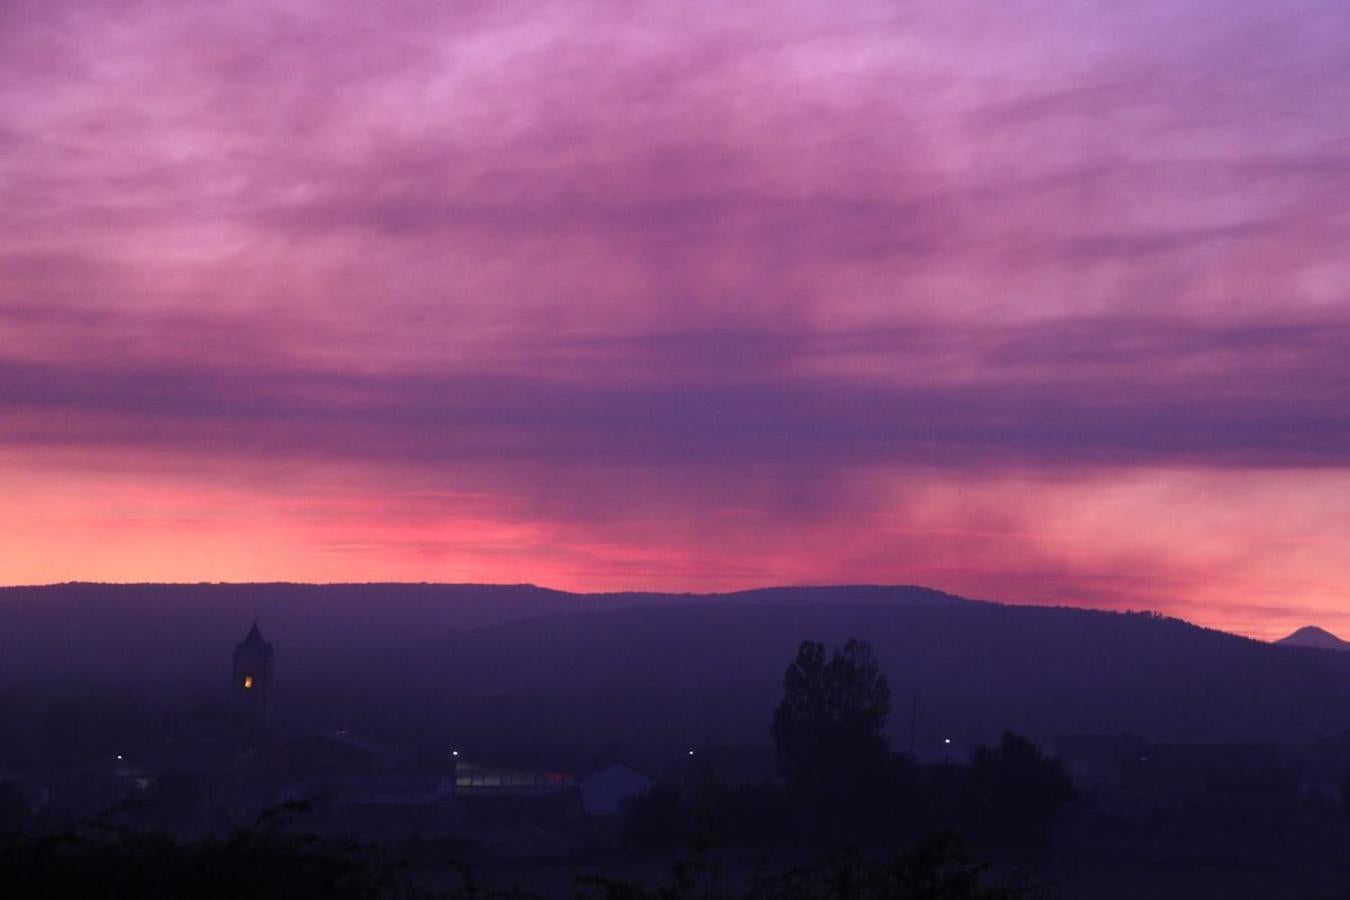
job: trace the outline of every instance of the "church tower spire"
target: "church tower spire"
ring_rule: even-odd
[[[272,644],[263,639],[256,617],[244,640],[236,645],[233,656],[231,695],[235,705],[260,724],[265,724],[270,717],[274,690],[274,652]]]

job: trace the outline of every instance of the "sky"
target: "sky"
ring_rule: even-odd
[[[0,23],[0,581],[523,581],[576,590],[728,590],[772,584],[919,583],[987,600],[1157,611],[1265,639],[1313,622],[1350,635],[1350,54],[1350,5],[1341,1],[776,2],[241,2],[4,0]]]

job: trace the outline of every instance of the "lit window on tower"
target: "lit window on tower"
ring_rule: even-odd
[[[243,682],[243,688],[247,690],[253,688],[253,677],[251,673],[247,673],[244,677]]]

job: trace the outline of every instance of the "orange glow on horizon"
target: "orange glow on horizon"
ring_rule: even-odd
[[[1049,480],[927,474],[917,483],[873,472],[857,473],[857,487],[840,486],[844,501],[801,518],[778,518],[746,497],[709,506],[671,492],[658,519],[567,517],[508,498],[382,485],[378,474],[313,470],[306,479],[207,480],[139,471],[101,472],[64,467],[0,476],[0,485],[16,500],[0,512],[10,552],[0,564],[0,583],[237,581],[533,583],[565,590],[727,591],[779,584],[914,583],[989,601],[1153,610],[1258,638],[1275,638],[1309,623],[1350,634],[1350,577],[1336,561],[1350,557],[1350,513],[1328,499],[1350,493],[1350,476],[1332,472],[1286,472],[1261,475],[1145,471]],[[79,565],[72,565],[71,547],[81,548]]]

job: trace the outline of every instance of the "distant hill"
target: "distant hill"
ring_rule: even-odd
[[[1297,740],[1350,731],[1350,654],[1299,652],[1153,615],[1001,604],[969,600],[922,588],[858,586],[769,589],[729,594],[571,594],[529,586],[281,585],[78,585],[0,589],[0,691],[55,686],[133,691],[147,699],[224,693],[231,651],[258,612],[265,637],[276,645],[280,705],[292,722],[403,731],[465,747],[616,748],[627,758],[694,746],[767,744],[768,724],[786,666],[803,638],[836,644],[855,636],[872,642],[894,690],[893,738],[906,747],[912,723],[919,743],[949,736],[968,744],[1012,728],[1039,738],[1066,733],[1136,733],[1161,740]]]
[[[1273,642],[1278,645],[1338,650],[1350,650],[1350,643],[1319,627],[1313,626],[1306,626],[1299,629],[1288,636]]]

